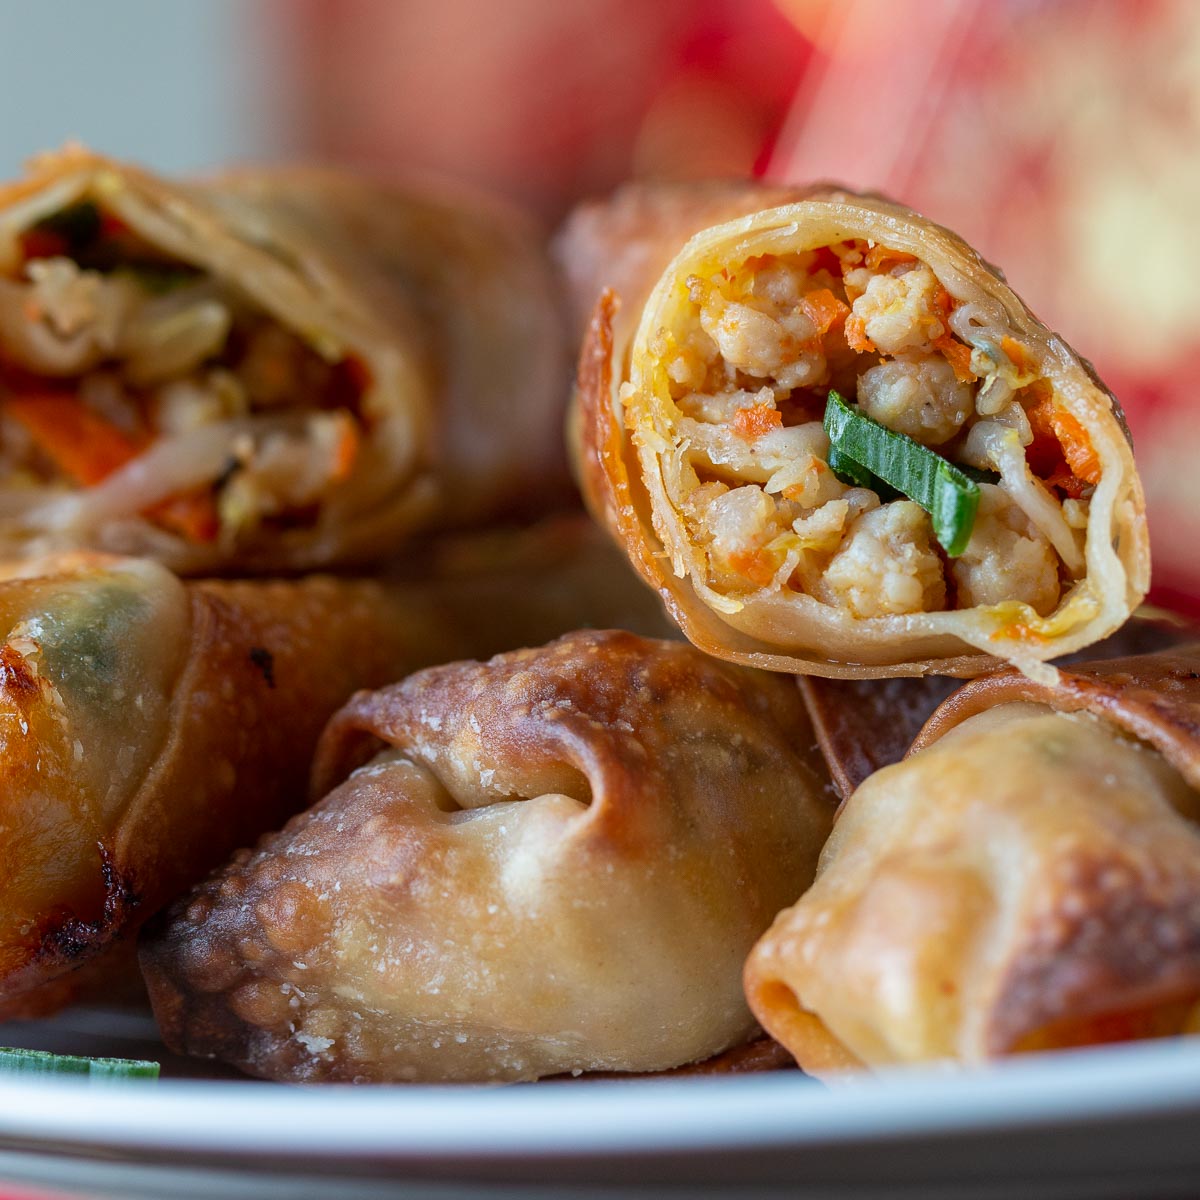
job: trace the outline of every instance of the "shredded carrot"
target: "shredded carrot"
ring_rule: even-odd
[[[330,480],[337,482],[348,478],[358,455],[361,441],[356,424],[353,419],[348,417],[342,424],[335,453],[334,467]]]
[[[850,307],[839,299],[828,289],[817,289],[805,295],[800,302],[802,310],[812,323],[816,326],[818,334],[823,335],[850,314]]]
[[[889,270],[894,266],[905,263],[917,261],[915,256],[909,253],[890,249],[878,244],[866,251],[865,260],[865,265],[873,271],[882,271]]]
[[[0,406],[29,433],[36,445],[66,477],[84,488],[97,485],[144,450],[150,439],[143,435],[129,436],[86,406],[75,395],[65,392],[23,390],[19,393],[0,391]],[[195,542],[211,542],[219,534],[220,520],[211,486],[204,486],[178,494],[148,508],[144,515],[155,523]]]
[[[1025,375],[1031,371],[1032,365],[1023,347],[1014,339],[1010,336],[1004,335],[1000,341],[1000,348],[1010,361],[1015,369]]]
[[[861,353],[874,353],[877,349],[866,335],[864,319],[852,313],[845,321],[845,335],[847,343],[852,350]]]
[[[1059,408],[1054,410],[1053,419],[1054,427],[1068,465],[1075,476],[1089,484],[1099,484],[1101,477],[1100,463],[1086,431],[1076,417],[1064,409]]]
[[[932,307],[944,323],[953,312],[953,299],[944,286],[940,286],[935,294]]]
[[[1053,390],[1046,382],[1039,381],[1024,390],[1022,396],[1031,401],[1024,406],[1036,442],[1044,438],[1049,438],[1057,441],[1053,425]]]
[[[1070,494],[1077,495],[1084,484],[1099,484],[1101,476],[1100,463],[1086,431],[1074,415],[1054,403],[1053,393],[1048,385],[1041,385],[1034,393],[1036,400],[1025,408],[1035,440],[1027,455],[1033,469],[1038,473],[1034,460],[1039,460],[1046,472],[1044,479],[1053,486],[1061,487]],[[1058,452],[1050,457],[1061,457],[1070,475],[1076,482],[1074,486],[1064,486],[1063,477],[1066,473],[1053,462],[1047,463],[1047,443],[1052,443]]]
[[[86,407],[76,396],[63,392],[44,391],[3,394],[2,404],[5,411],[27,431],[37,445],[63,474],[80,485],[91,486],[100,482],[140,453],[144,442],[129,436]]]
[[[972,371],[970,365],[972,352],[970,348],[949,334],[945,334],[933,342],[934,348],[942,353],[953,369],[956,379],[960,382],[973,382],[979,377]]]
[[[730,555],[729,560],[731,567],[737,572],[760,586],[766,586],[771,583],[779,567],[781,559],[774,553],[762,547],[747,551],[740,551]]]
[[[733,419],[732,426],[735,435],[747,441],[754,441],[774,429],[782,427],[783,419],[779,411],[760,405],[755,405],[738,409]]]
[[[181,493],[158,503],[146,510],[144,514],[147,518],[163,528],[179,534],[192,543],[209,543],[215,541],[220,531],[221,523],[212,487],[205,485]]]

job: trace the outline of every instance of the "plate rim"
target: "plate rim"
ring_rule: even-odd
[[[978,1133],[1200,1111],[1200,1043],[1173,1039],[1149,1044],[1042,1054],[973,1070],[943,1066],[896,1069],[827,1087],[793,1072],[741,1077],[569,1082],[498,1087],[451,1085],[281,1085],[248,1081],[89,1082],[0,1078],[0,1135],[7,1144],[107,1145],[132,1150],[291,1156],[322,1159],[368,1156],[406,1162],[452,1157],[474,1161],[558,1156],[637,1155],[786,1148]]]

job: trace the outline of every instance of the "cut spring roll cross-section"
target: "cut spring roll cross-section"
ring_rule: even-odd
[[[814,886],[778,918],[747,960],[745,979],[749,1002],[764,1027],[814,1073],[943,1059],[974,1063],[1020,1052],[1200,1032],[1200,646],[1194,643],[1162,652],[1061,669],[1057,684],[1043,687],[1012,670],[976,679],[939,706],[904,760],[869,777],[847,801],[824,851]]]
[[[587,620],[657,632],[666,620],[646,606],[647,593],[613,548],[588,537],[581,520],[548,531],[455,544],[456,567],[443,578],[394,585],[327,577],[277,581],[181,581],[155,562],[83,553],[30,562],[0,581],[0,1015],[47,1010],[125,965],[114,943],[235,850],[304,808],[312,754],[325,721],[359,688],[375,687],[421,666],[558,635]],[[503,569],[490,560],[503,549]]]
[[[227,865],[146,929],[141,961],[164,1040],[174,1049],[235,1064],[249,1073],[279,1080],[445,1081],[522,1080],[578,1071],[658,1071],[701,1060],[745,1043],[757,1031],[739,986],[743,957],[789,895],[809,881],[833,811],[800,698],[789,681],[715,661],[686,644],[595,630],[571,634],[539,649],[432,669],[377,693],[361,693],[333,719],[323,739],[313,777],[319,804]]]
[[[685,192],[655,205],[635,190],[584,211],[559,239],[560,258],[583,261],[573,283],[591,302],[604,284],[581,357],[576,439],[581,481],[593,512],[610,528],[693,642],[716,655],[771,669],[835,676],[980,673],[995,655],[1036,674],[1045,661],[1092,643],[1116,629],[1146,593],[1149,569],[1143,499],[1120,409],[1083,360],[1032,316],[999,275],[957,237],[898,204],[826,188],[797,193],[792,203],[746,188],[700,191],[696,210],[709,222],[721,208],[736,219],[701,230],[655,276],[651,265],[671,241],[653,222],[671,223],[679,246],[689,231]],[[625,239],[637,244],[605,274],[602,249]]]
[[[424,186],[386,187],[329,171],[294,169],[246,171],[203,182],[178,182],[77,149],[36,160],[27,179],[0,190],[0,552],[4,557],[80,547],[153,556],[180,572],[199,574],[310,569],[382,558],[413,530],[477,519],[560,488],[563,341],[554,284],[537,233],[508,210]]]

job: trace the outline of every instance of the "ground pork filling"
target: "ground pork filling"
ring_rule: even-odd
[[[6,512],[19,511],[23,497],[34,507],[50,489],[100,488],[136,458],[148,467],[133,494],[136,514],[189,541],[238,543],[261,529],[312,525],[326,496],[349,476],[365,429],[360,404],[366,381],[362,367],[352,358],[331,362],[238,293],[200,270],[165,258],[116,221],[85,202],[25,231],[0,282],[0,498]]]
[[[955,333],[969,325],[930,267],[910,255],[857,239],[811,252],[750,258],[739,267],[687,278],[690,322],[679,332],[659,337],[685,467],[676,499],[691,541],[707,557],[707,584],[730,595],[770,589],[800,591],[861,618],[939,611],[1021,601],[1045,617],[1083,567],[1083,537],[1098,467],[1084,430],[1055,401],[1048,383],[1034,376],[1016,342],[971,347]],[[928,514],[908,498],[888,499],[843,481],[830,468],[822,419],[829,390],[835,389],[874,420],[931,448],[952,462],[994,473],[982,486],[979,507],[966,552],[950,559],[937,544]]]

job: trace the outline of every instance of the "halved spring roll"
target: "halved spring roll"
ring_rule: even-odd
[[[778,188],[760,193],[750,186],[699,190],[690,218],[685,192],[658,202],[637,189],[580,213],[559,240],[559,254],[590,303],[603,286],[580,362],[576,439],[579,475],[590,506],[665,600],[686,636],[709,653],[768,669],[840,677],[980,673],[998,656],[1048,680],[1043,663],[1096,641],[1118,628],[1145,594],[1150,574],[1143,498],[1120,408],[1083,360],[1032,316],[998,273],[957,237],[901,205],[829,188],[798,190],[786,204]],[[672,231],[679,252],[668,265],[660,259]],[[728,220],[684,238],[723,209]]]
[[[1063,669],[1055,686],[1038,685],[1012,671],[975,680],[938,707],[904,761],[873,774],[846,803],[824,850],[815,885],[778,918],[747,960],[747,998],[763,1026],[814,1073],[942,1059],[976,1063],[1011,1053],[1200,1032],[1200,643],[1158,653]]]
[[[519,216],[487,202],[446,195],[427,186],[387,187],[329,171],[272,169],[183,184],[76,148],[36,160],[27,179],[0,190],[0,557],[82,547],[151,556],[190,574],[300,570],[381,559],[414,530],[474,520],[524,501],[545,501],[561,487],[562,334],[555,286],[538,236]]]
[[[646,592],[612,548],[592,538],[579,523],[526,534],[501,570],[489,558],[504,537],[455,544],[459,565],[445,580],[389,585],[316,576],[302,581],[181,582],[153,561],[84,554],[25,564],[21,575],[0,579],[0,779],[0,1015],[47,1010],[104,975],[103,967],[77,972],[230,854],[304,807],[313,750],[324,723],[357,688],[376,686],[423,665],[558,635],[585,620],[625,624],[654,633],[667,622],[645,606]]]
[[[788,681],[714,661],[684,643],[652,641],[617,632],[579,632],[542,648],[425,671],[381,692],[360,694],[329,724],[313,772],[317,806],[233,861],[145,930],[140,957],[163,1038],[174,1050],[224,1060],[252,1074],[279,1080],[443,1081],[522,1080],[579,1071],[657,1071],[704,1059],[747,1042],[757,1031],[739,987],[743,957],[785,899],[810,880],[832,809],[800,698]]]

